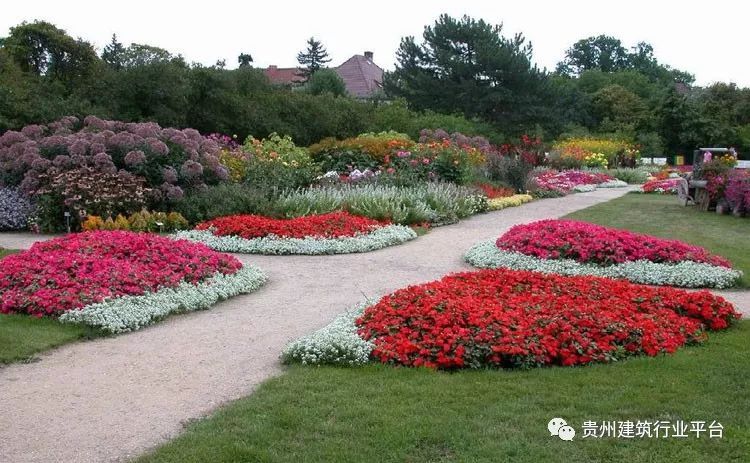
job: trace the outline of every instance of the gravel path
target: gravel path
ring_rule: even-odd
[[[514,224],[559,216],[623,195],[628,189],[604,189],[568,197],[537,201],[518,207],[474,217],[455,225],[438,228],[410,243],[366,254],[327,256],[240,256],[241,261],[257,265],[269,274],[269,283],[258,292],[226,301],[207,311],[172,317],[161,323],[135,333],[69,345],[40,356],[39,362],[13,365],[0,369],[0,462],[82,462],[127,460],[179,434],[185,421],[201,417],[223,403],[249,394],[258,383],[283,371],[277,359],[285,343],[322,326],[350,306],[368,297],[374,298],[407,285],[430,281],[452,271],[470,268],[462,260],[463,253],[477,241],[493,238]],[[28,247],[34,239],[28,235],[0,233],[0,245],[10,249]],[[750,314],[750,298],[746,292],[723,292]]]

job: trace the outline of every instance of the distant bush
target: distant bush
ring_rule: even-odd
[[[249,185],[243,184],[223,184],[209,187],[203,191],[190,193],[182,201],[175,205],[174,210],[180,213],[192,224],[223,216],[241,214],[258,214],[267,215],[273,211],[272,202],[264,193]]]

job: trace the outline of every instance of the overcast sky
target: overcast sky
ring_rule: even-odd
[[[594,35],[605,34],[618,37],[628,48],[640,41],[652,43],[659,61],[694,74],[701,85],[719,81],[730,81],[750,88],[750,25],[750,7],[742,1],[713,0],[708,2],[632,0],[614,2],[579,0],[558,1],[422,0],[380,0],[376,2],[274,0],[259,2],[231,2],[222,0],[169,2],[134,0],[107,2],[21,0],[4,2],[0,10],[0,36],[6,36],[10,26],[37,19],[50,21],[74,36],[83,38],[101,49],[115,32],[124,44],[135,42],[158,46],[183,55],[189,61],[210,65],[223,58],[232,69],[240,52],[250,52],[259,68],[269,65],[295,66],[297,52],[304,48],[306,39],[312,35],[324,42],[335,66],[354,54],[369,50],[374,52],[375,63],[392,70],[400,38],[407,35],[421,36],[424,26],[432,23],[442,12],[457,16],[465,14],[494,23],[503,23],[507,36],[521,31],[534,46],[534,60],[542,67],[553,69],[568,47],[579,39]]]

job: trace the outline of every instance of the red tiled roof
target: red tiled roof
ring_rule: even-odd
[[[287,84],[300,83],[304,81],[304,79],[298,75],[302,71],[298,68],[279,68],[273,65],[267,68],[263,71],[272,84],[283,85]]]
[[[369,58],[363,55],[355,55],[335,69],[344,82],[348,93],[354,97],[363,98],[367,98],[372,96],[382,88],[383,74],[383,70],[378,66]]]

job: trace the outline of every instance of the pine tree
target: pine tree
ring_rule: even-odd
[[[298,53],[297,58],[298,62],[303,67],[298,75],[306,80],[327,63],[331,61],[325,48],[320,41],[315,40],[312,36],[307,42],[307,49]]]
[[[110,43],[104,47],[101,57],[103,61],[116,70],[122,69],[124,62],[125,47],[119,42],[117,40],[116,34],[113,35]]]

